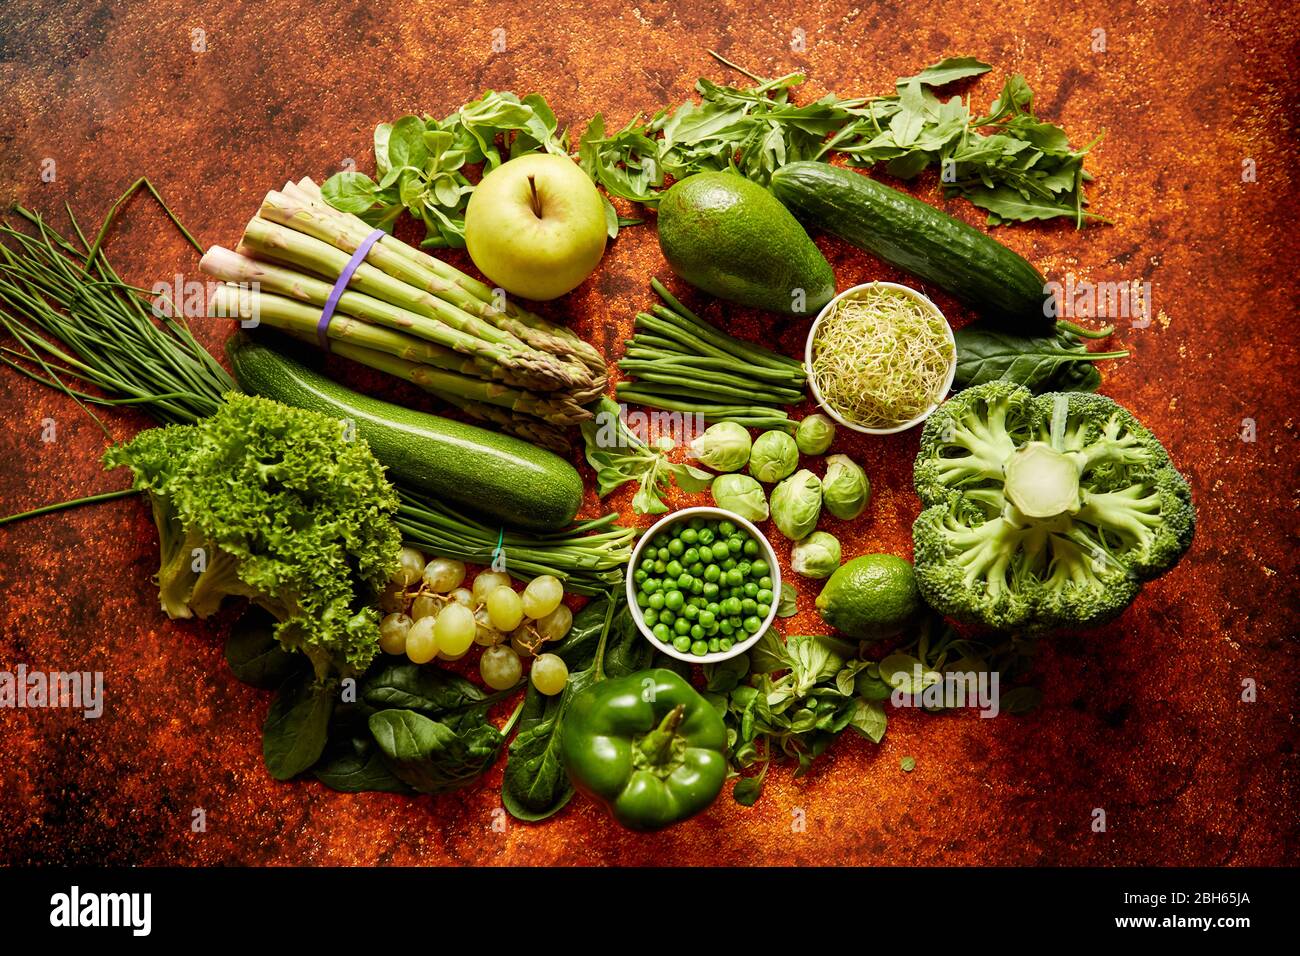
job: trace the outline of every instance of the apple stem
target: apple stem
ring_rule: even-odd
[[[536,189],[535,178],[529,175],[528,179],[531,192],[531,202],[534,213],[538,219],[542,218],[542,211],[541,202]]]

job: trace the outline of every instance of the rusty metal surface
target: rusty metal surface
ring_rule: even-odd
[[[326,176],[350,156],[369,170],[370,128],[407,110],[442,114],[489,88],[541,92],[576,130],[598,110],[619,126],[635,112],[682,101],[697,75],[722,76],[703,51],[711,47],[765,75],[806,69],[809,94],[886,92],[891,81],[945,55],[978,54],[996,70],[972,88],[976,105],[988,105],[1004,72],[1024,72],[1042,113],[1082,142],[1105,130],[1106,140],[1090,159],[1096,209],[1115,223],[1078,233],[1066,225],[1011,226],[998,236],[1051,275],[1152,282],[1156,321],[1117,336],[1134,356],[1106,367],[1104,391],[1130,407],[1161,437],[1194,486],[1200,525],[1191,554],[1111,626],[1046,642],[1038,665],[1045,703],[1022,720],[895,713],[881,748],[847,734],[811,776],[797,781],[782,767],[752,810],[722,798],[709,813],[655,837],[626,834],[581,798],[547,824],[494,830],[500,767],[478,787],[440,799],[335,794],[314,783],[275,784],[262,769],[259,730],[270,696],[238,684],[222,664],[220,643],[229,614],[204,623],[166,621],[149,583],[157,562],[152,523],[134,500],[0,529],[0,666],[104,671],[106,713],[90,722],[63,711],[0,710],[0,862],[335,864],[618,864],[803,863],[1274,864],[1299,862],[1296,739],[1296,384],[1299,371],[1293,259],[1285,244],[1300,211],[1294,191],[1297,23],[1275,4],[1019,1],[974,5],[665,3],[505,4],[201,4],[154,1],[6,4],[0,12],[0,139],[3,193],[58,219],[65,199],[92,219],[138,174],[149,174],[202,242],[232,244],[264,193],[292,176]],[[104,436],[64,398],[1,373],[0,513],[120,485],[97,467]],[[666,273],[652,230],[626,230],[593,278],[550,310],[599,343],[621,341],[633,312],[649,303],[648,277]],[[875,490],[870,512],[850,527],[828,522],[849,553],[910,553],[909,526],[919,507],[909,484],[916,434],[837,443],[865,463]],[[195,261],[154,210],[139,202],[109,246],[124,275],[144,284],[194,270]],[[707,315],[795,354],[804,328],[710,306]],[[843,245],[819,238],[843,286],[900,275]],[[108,415],[117,439],[145,425],[142,415]],[[819,627],[806,587],[795,630]],[[227,331],[208,324],[200,336],[216,349]],[[944,207],[973,223],[976,211],[957,200]],[[1107,832],[1090,829],[1094,807],[1106,810]],[[43,159],[56,160],[56,182],[40,181]],[[970,315],[941,295],[936,298],[956,321]],[[56,420],[57,441],[40,441],[45,418]],[[191,832],[194,809],[205,810],[207,832]],[[1257,682],[1258,701],[1241,701],[1245,679]],[[1243,419],[1255,421],[1257,441],[1242,441]],[[804,53],[789,47],[796,28],[807,36]],[[940,204],[930,179],[917,192]]]

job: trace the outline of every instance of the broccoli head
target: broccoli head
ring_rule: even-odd
[[[318,677],[357,674],[370,663],[378,649],[378,612],[373,598],[396,568],[401,538],[392,518],[399,502],[365,441],[348,437],[338,420],[261,398],[232,394],[216,414],[195,424],[154,428],[105,453],[106,467],[130,466],[135,487],[149,494],[160,538],[161,562],[158,578],[162,608],[173,618],[211,615],[228,595],[248,597],[278,618],[277,637],[286,648],[300,650],[309,657]]]
[[[1122,612],[1136,596],[1143,582],[1170,570],[1191,546],[1195,515],[1187,481],[1172,465],[1162,444],[1127,410],[1105,396],[1083,393],[1052,393],[1036,396],[1023,387],[999,381],[964,390],[940,407],[925,424],[913,478],[925,508],[914,524],[915,568],[921,592],[934,608],[955,618],[1007,630],[1041,631],[1101,624]]]

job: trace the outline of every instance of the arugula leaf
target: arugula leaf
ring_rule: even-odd
[[[628,429],[622,419],[620,406],[605,396],[598,404],[595,416],[579,424],[584,441],[584,456],[596,474],[598,496],[604,497],[622,485],[634,481],[638,483],[638,489],[632,500],[633,511],[640,514],[662,514],[669,510],[662,498],[674,482],[686,493],[697,493],[708,489],[713,477],[710,473],[686,464],[669,462],[663,451],[649,446]]]
[[[901,87],[914,80],[926,85],[938,86],[986,73],[991,70],[991,66],[973,57],[950,57],[933,64],[914,76],[901,78],[895,84]]]

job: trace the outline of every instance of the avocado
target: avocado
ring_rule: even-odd
[[[694,174],[674,184],[662,197],[658,211],[658,233],[661,250],[674,272],[688,283],[718,297],[747,306],[796,315],[815,315],[835,295],[835,280],[831,267],[791,213],[768,190],[745,178],[727,171]]]

